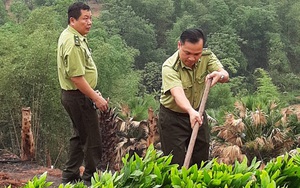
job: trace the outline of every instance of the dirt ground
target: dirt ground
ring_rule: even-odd
[[[18,188],[22,187],[30,180],[35,176],[39,177],[45,172],[47,172],[47,182],[53,182],[52,186],[50,187],[56,188],[60,185],[61,181],[61,170],[59,169],[53,169],[41,166],[40,166],[34,162],[28,161],[22,161],[15,155],[4,150],[0,150],[0,186],[1,188],[8,187],[10,184],[12,188]]]

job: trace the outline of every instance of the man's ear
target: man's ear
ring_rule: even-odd
[[[75,18],[71,17],[70,20],[70,25],[74,25],[74,22],[77,20]]]
[[[178,49],[180,49],[181,45],[182,45],[180,41],[178,41],[177,46]]]

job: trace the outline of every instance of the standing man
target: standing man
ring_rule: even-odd
[[[229,81],[229,75],[215,55],[215,54],[208,50],[203,48],[205,43],[205,38],[201,29],[187,29],[182,33],[178,42],[178,50],[170,57],[165,61],[162,67],[162,93],[160,99],[160,106],[158,126],[159,128],[163,153],[166,155],[171,154],[173,155],[172,163],[179,164],[180,168],[183,165],[191,136],[193,127],[197,121],[201,126],[198,132],[190,164],[197,164],[199,168],[202,161],[207,161],[209,156],[209,145],[210,137],[207,119],[205,112],[201,118],[198,111],[203,93],[205,88],[205,83],[207,79],[212,78],[211,87],[218,82],[223,83]]]
[[[92,24],[92,14],[89,6],[81,2],[78,2],[71,5],[68,10],[68,26],[61,34],[58,41],[57,57],[58,75],[60,85],[62,89],[62,96],[61,100],[62,104],[69,115],[73,125],[74,134],[70,139],[69,158],[65,165],[62,175],[62,183],[74,182],[78,181],[82,178],[87,185],[90,185],[91,178],[96,170],[97,166],[100,162],[102,153],[102,147],[98,116],[95,107],[96,106],[99,110],[104,111],[108,109],[108,101],[94,91],[97,84],[98,75],[96,67],[91,55],[91,51],[88,45],[86,36],[90,31]],[[84,162],[85,170],[82,177],[80,177],[79,168]]]

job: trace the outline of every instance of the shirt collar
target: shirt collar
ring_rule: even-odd
[[[179,57],[179,51],[177,51],[176,54],[177,54],[175,64],[174,62],[173,69],[177,71],[178,71],[179,67],[182,69],[185,68],[189,70],[191,70],[193,69],[185,65]],[[198,61],[194,66],[194,68],[197,68],[199,64],[201,61],[201,56]]]
[[[185,65],[181,59],[180,59],[178,55],[178,61],[181,66],[181,68],[185,68],[191,70],[194,68],[197,68],[200,62],[201,62],[201,58],[199,58],[198,62],[195,63],[193,68],[191,68]]]
[[[87,41],[87,37],[82,35],[75,29],[69,25],[68,25],[67,29],[72,33],[77,36],[78,36],[81,41]]]

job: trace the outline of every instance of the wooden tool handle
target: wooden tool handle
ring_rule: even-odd
[[[190,164],[190,160],[192,155],[195,143],[195,142],[198,132],[200,126],[198,122],[196,122],[193,128],[193,129],[189,144],[185,159],[184,164],[183,166],[187,168],[185,169],[188,169]],[[211,86],[212,79],[210,78],[209,80],[208,78],[205,88],[200,105],[199,112],[201,118],[203,114],[205,109],[205,105],[208,97],[209,90]]]

